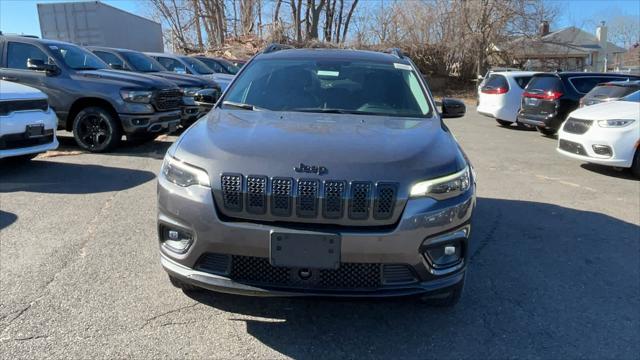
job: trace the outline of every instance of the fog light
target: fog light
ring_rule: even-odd
[[[147,118],[134,118],[136,119],[132,119],[132,121],[133,125],[138,126],[146,125],[149,123],[149,119]]]
[[[189,233],[183,230],[177,229],[171,229],[163,226],[161,240],[164,246],[170,250],[177,253],[182,253],[186,252],[191,245],[193,241],[193,236]]]
[[[610,146],[604,145],[592,145],[593,151],[597,154],[599,155],[611,157],[612,155],[612,150]]]
[[[428,260],[431,265],[435,268],[443,268],[455,265],[461,260],[461,254],[462,256],[461,247],[458,243],[441,244],[427,248],[424,254]]]

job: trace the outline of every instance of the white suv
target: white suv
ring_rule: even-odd
[[[16,157],[20,159],[30,159],[41,153],[58,148],[58,143],[56,136],[57,118],[54,112],[48,105],[47,95],[36,89],[19,84],[0,80],[0,159],[10,157]]]
[[[636,177],[640,177],[640,90],[617,101],[607,102],[581,108],[570,113],[559,132],[558,152],[566,156],[592,163],[623,168],[630,168]]]
[[[482,85],[479,92],[479,103],[477,108],[477,112],[483,115],[494,118],[501,126],[511,126],[516,121],[521,102],[521,97],[527,84],[536,72],[520,71],[506,71],[504,72],[492,72]]]

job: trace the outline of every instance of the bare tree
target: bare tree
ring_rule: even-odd
[[[611,41],[622,46],[627,49],[640,42],[640,20],[630,15],[619,15],[613,17],[609,22],[609,37]]]
[[[242,32],[243,35],[253,34],[254,30],[255,10],[256,0],[240,0],[240,20]]]

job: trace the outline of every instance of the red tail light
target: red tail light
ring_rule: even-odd
[[[499,88],[495,88],[487,89],[485,88],[481,90],[482,93],[487,94],[503,94],[507,93],[508,89],[507,88],[497,87]]]
[[[526,91],[523,93],[523,97],[532,98],[534,98],[546,100],[556,100],[560,98],[563,94],[561,92],[557,91],[550,90],[539,94],[535,93],[531,93]]]

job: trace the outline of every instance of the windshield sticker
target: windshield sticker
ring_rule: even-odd
[[[394,67],[397,69],[403,70],[407,70],[411,71],[412,69],[413,68],[409,65],[398,63],[394,63]]]
[[[325,76],[338,77],[340,72],[336,71],[322,70],[318,70],[317,73],[318,76]]]

